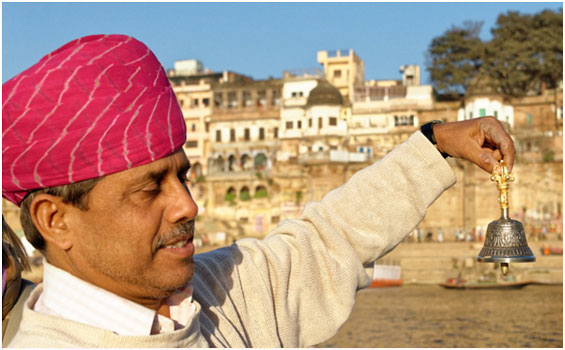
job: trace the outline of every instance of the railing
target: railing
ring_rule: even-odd
[[[298,69],[294,69],[286,70],[283,72],[283,76],[286,77],[323,77],[324,75],[322,70],[318,68],[302,68]]]
[[[343,49],[339,50],[329,50],[327,51],[328,55],[329,58],[338,57],[348,57],[350,53],[350,50],[346,49]]]

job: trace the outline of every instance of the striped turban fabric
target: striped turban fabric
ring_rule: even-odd
[[[72,41],[44,57],[35,65],[6,82],[2,87],[2,196],[18,206],[28,192],[37,189],[69,184],[110,174],[145,164],[169,155],[182,147],[186,138],[186,129],[181,110],[162,66],[148,47],[134,38],[122,35],[93,35]]]

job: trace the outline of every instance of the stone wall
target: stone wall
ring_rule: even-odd
[[[447,278],[458,277],[471,281],[476,281],[482,278],[492,278],[497,279],[501,278],[500,270],[495,268],[495,263],[480,263],[475,260],[483,245],[482,242],[421,243],[409,242],[404,242],[380,260],[384,263],[390,263],[399,264],[402,268],[403,284],[434,284],[444,282]],[[540,253],[540,249],[544,244],[554,247],[563,247],[561,240],[549,241],[527,242],[536,257],[536,261],[531,263],[518,263],[510,264],[510,272],[508,276],[512,276],[519,281],[531,280],[542,283],[563,283],[563,255],[551,255],[545,256]]]

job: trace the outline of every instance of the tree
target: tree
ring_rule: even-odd
[[[563,27],[562,16],[552,11],[547,10],[534,15],[521,15],[517,12],[510,12],[498,16],[495,28],[492,29],[493,38],[488,44],[485,59],[485,67],[500,92],[510,96],[522,96],[530,92],[539,93],[542,85],[552,88],[556,87],[557,83],[562,79],[562,70],[563,60],[562,55],[563,47],[562,43]]]
[[[483,43],[478,36],[482,23],[474,22],[466,22],[463,27],[453,27],[442,35],[433,39],[429,47],[427,68],[430,73],[432,83],[440,93],[465,93],[471,81],[480,74],[481,83],[486,83],[496,91],[506,95],[518,97],[531,93],[540,93],[543,88],[555,88],[563,78],[563,22],[561,9],[560,13],[548,10],[532,15],[524,15],[514,11],[499,15],[495,26],[491,31],[493,40]]]
[[[427,69],[430,73],[431,80],[436,90],[443,94],[450,95],[456,95],[464,93],[469,83],[478,73],[482,65],[482,58],[484,50],[484,44],[478,36],[484,22],[478,22],[466,21],[462,27],[453,26],[442,35],[433,39],[428,49],[427,56]]]
[[[553,88],[557,87],[558,83],[563,80],[563,18],[562,9],[560,14],[547,10],[533,16],[533,27],[532,40],[534,44],[535,52],[538,58],[536,71],[537,75],[536,79],[546,84],[548,88]]]

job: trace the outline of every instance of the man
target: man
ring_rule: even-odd
[[[2,346],[7,346],[17,331],[20,322],[23,309],[23,305],[33,288],[34,284],[20,276],[24,270],[30,270],[30,266],[26,252],[19,238],[7,224],[2,215],[2,318]]]
[[[288,347],[313,346],[331,337],[350,315],[357,291],[371,283],[365,266],[394,248],[423,218],[426,208],[446,189],[455,183],[455,175],[440,153],[471,160],[488,172],[502,156],[511,168],[514,155],[513,143],[496,119],[485,118],[457,123],[429,124],[380,161],[354,175],[347,183],[326,195],[320,202],[307,204],[299,219],[282,221],[264,240],[243,239],[231,246],[193,257],[193,231],[197,208],[187,188],[186,175],[190,165],[181,149],[185,139],[185,123],[161,65],[146,46],[129,36],[89,36],[72,41],[3,85],[3,196],[22,207],[22,222],[28,240],[44,253],[44,282],[36,287],[25,306],[20,330],[10,345],[16,347]]]

